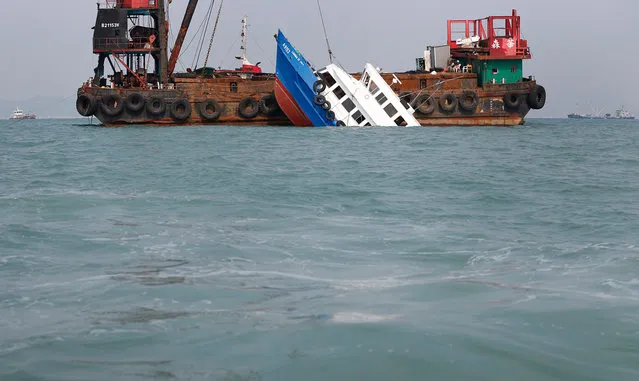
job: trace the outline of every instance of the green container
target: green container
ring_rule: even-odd
[[[521,82],[523,77],[523,61],[519,59],[517,60],[475,60],[473,64],[473,70],[478,76],[479,85],[482,86],[487,83],[504,84]]]

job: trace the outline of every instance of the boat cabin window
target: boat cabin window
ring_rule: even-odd
[[[372,126],[371,123],[368,122],[363,125],[366,126],[369,127],[367,126]]]
[[[401,103],[404,107],[405,109],[409,109],[410,107],[409,103],[411,99],[411,94],[409,93],[404,93],[404,95],[399,97]]]
[[[327,88],[329,88],[333,86],[336,82],[332,75],[328,72],[322,72],[324,73],[320,73],[320,77],[326,82]]]
[[[370,79],[370,76],[366,73],[363,78],[363,82],[366,87],[368,87]]]
[[[230,92],[235,93],[239,92],[238,91],[238,83],[236,82],[230,82]]]
[[[499,72],[498,68],[493,67],[492,70],[492,74],[495,75],[499,73]]]
[[[353,101],[349,98],[347,98],[342,104],[346,111],[350,113],[354,108],[355,110],[355,105]]]
[[[338,99],[340,100],[344,97],[346,96],[346,95],[342,88],[338,86],[337,86],[333,92]]]
[[[376,85],[374,81],[371,81],[370,84],[369,91],[374,95],[379,91],[379,87]]]
[[[365,121],[366,121],[366,119],[359,110],[353,114],[353,118],[356,122],[358,125]]]
[[[384,109],[388,115],[390,117],[394,116],[397,112],[397,110],[393,105],[392,103],[389,103]]]
[[[405,124],[406,123],[403,117],[401,116],[400,116],[394,120],[394,122],[397,126],[401,126]]]
[[[427,83],[425,79],[420,79],[420,89],[423,89],[427,87]]]
[[[512,73],[516,73],[518,70],[517,71],[517,67],[516,65],[512,65],[511,70]]]
[[[384,93],[380,93],[376,98],[376,99],[380,105],[383,105],[387,100],[387,98]]]

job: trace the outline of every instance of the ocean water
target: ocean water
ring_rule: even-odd
[[[639,380],[639,122],[529,119],[526,125],[512,128],[343,128],[161,127],[103,128],[84,124],[83,120],[0,121],[0,380],[513,380]]]

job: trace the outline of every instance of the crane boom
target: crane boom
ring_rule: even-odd
[[[176,41],[172,50],[168,65],[168,74],[170,77],[173,73],[183,44],[192,19],[195,12],[196,7],[198,3],[198,0],[189,0],[182,23],[180,30],[177,37]]]
[[[159,76],[159,82],[165,85],[168,81],[168,60],[167,49],[168,31],[166,25],[166,13],[165,4],[164,0],[160,0],[158,4],[159,11],[158,18],[156,21],[160,42],[160,51],[159,64],[159,70],[156,71]]]

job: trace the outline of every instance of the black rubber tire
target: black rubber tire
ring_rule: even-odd
[[[97,108],[97,100],[92,95],[86,94],[82,94],[77,97],[76,103],[76,109],[80,115],[87,117],[94,115]]]
[[[100,104],[101,111],[106,115],[110,117],[115,117],[121,114],[124,109],[125,105],[120,96],[116,93],[110,93],[102,97]]]
[[[335,112],[331,110],[328,110],[325,115],[326,119],[331,120],[335,120]]]
[[[146,99],[139,93],[135,92],[130,94],[129,94],[125,100],[125,105],[128,110],[133,113],[137,113],[143,110],[145,105]]]
[[[324,96],[320,95],[316,95],[314,98],[314,102],[315,104],[320,106],[324,104],[326,102],[326,98]]]
[[[475,111],[479,103],[479,97],[475,92],[471,91],[464,91],[459,98],[459,107],[466,111],[471,112]]]
[[[253,97],[248,97],[241,100],[238,107],[238,111],[241,116],[246,119],[250,119],[256,117],[259,112],[259,104]]]
[[[336,122],[336,126],[346,126],[346,125],[343,121],[339,120]]]
[[[528,95],[527,100],[529,107],[533,109],[540,109],[544,107],[546,102],[546,91],[544,87],[538,84]]]
[[[262,113],[269,116],[273,115],[280,111],[280,107],[274,94],[267,94],[261,98],[259,106]]]
[[[183,98],[181,98],[172,102],[170,109],[170,114],[173,119],[177,121],[184,121],[188,119],[191,115],[192,111],[191,106],[188,100]]]
[[[322,109],[326,110],[330,110],[332,106],[330,102],[328,101],[326,101],[321,105]]]
[[[146,110],[148,115],[155,116],[159,116],[163,115],[166,111],[166,104],[163,98],[156,96],[151,96],[146,103]]]
[[[439,103],[441,110],[447,113],[451,113],[454,112],[458,104],[458,100],[456,96],[450,93],[446,93],[441,97],[439,99]]]
[[[217,101],[213,99],[209,99],[204,101],[200,103],[198,108],[199,114],[205,121],[214,121],[218,120],[222,113],[222,109],[219,105]]]
[[[411,104],[411,103],[413,99],[413,93],[408,91],[403,91],[405,92],[401,92],[399,96],[400,100],[404,100],[407,104]]]
[[[511,92],[504,95],[503,99],[505,107],[508,109],[518,109],[521,104],[521,95],[518,93]]]
[[[324,80],[320,79],[316,81],[313,86],[313,90],[314,90],[316,94],[318,94],[322,92],[326,89],[326,84]]]
[[[424,115],[428,115],[433,113],[435,109],[436,105],[435,99],[430,94],[424,93],[418,96],[412,101],[411,105],[417,113]]]

